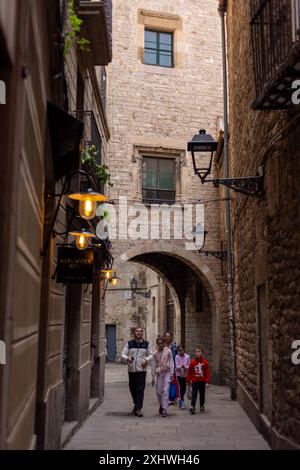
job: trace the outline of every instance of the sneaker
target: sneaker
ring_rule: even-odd
[[[181,407],[180,408],[181,410],[185,410],[185,404],[183,400],[181,403]]]
[[[193,407],[192,406],[189,410],[190,414],[193,415],[195,414],[195,408]]]
[[[135,415],[135,416],[139,417],[143,417],[143,412],[142,414],[141,410],[136,410]]]
[[[167,417],[168,416],[166,410],[163,410],[162,413],[162,417]]]
[[[134,408],[132,410],[131,415],[135,416],[134,415],[136,414],[137,408],[135,405]]]
[[[201,407],[200,405],[200,411],[203,412],[205,411],[204,406],[203,404]]]
[[[163,409],[161,405],[159,408],[159,414],[162,415],[163,411]]]

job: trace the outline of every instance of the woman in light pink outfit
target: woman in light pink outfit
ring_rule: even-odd
[[[170,382],[172,377],[174,373],[174,364],[172,352],[169,348],[165,346],[165,343],[162,337],[158,337],[156,341],[157,348],[152,357],[152,385],[154,385],[156,378],[156,392],[160,407],[159,408],[159,412],[162,417],[166,417],[169,403],[169,392]]]

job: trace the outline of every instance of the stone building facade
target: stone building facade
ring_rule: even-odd
[[[259,166],[264,166],[264,196],[259,198],[237,195],[233,196],[232,209],[234,268],[234,292],[236,323],[236,345],[239,400],[259,429],[264,432],[273,448],[300,448],[300,366],[292,363],[292,343],[300,338],[299,228],[300,172],[299,144],[300,126],[299,106],[291,104],[291,71],[295,66],[295,78],[299,72],[299,30],[297,34],[291,9],[297,2],[279,2],[267,0],[259,11],[259,2],[246,2],[242,0],[228,0],[227,8],[230,122],[230,171],[232,177],[256,176]],[[277,28],[276,39],[270,33],[272,26]],[[269,21],[265,22],[264,15],[268,15]],[[279,56],[279,51],[284,51],[284,56]]]
[[[113,60],[109,67],[108,117],[111,134],[109,149],[109,162],[113,186],[109,190],[110,199],[114,204],[114,219],[117,223],[117,234],[111,226],[109,231],[113,244],[113,252],[118,276],[129,284],[128,276],[132,278],[125,264],[130,261],[148,266],[156,272],[171,291],[180,313],[174,324],[175,336],[177,340],[186,344],[186,348],[191,354],[198,343],[203,343],[205,351],[211,361],[215,383],[224,380],[225,359],[224,353],[227,349],[223,341],[226,321],[226,306],[224,280],[224,266],[220,260],[199,253],[195,248],[187,249],[186,242],[191,243],[196,207],[200,198],[204,203],[204,216],[207,233],[205,250],[221,250],[219,204],[209,203],[218,197],[218,190],[209,184],[203,186],[193,172],[191,159],[186,150],[188,141],[202,128],[215,137],[218,135],[220,118],[223,114],[222,103],[222,79],[220,25],[216,3],[212,0],[203,3],[203,7],[192,0],[161,1],[145,0],[133,0],[129,2],[113,0],[113,27],[114,31]],[[152,165],[152,175],[162,174],[168,179],[172,173],[169,196],[151,192],[147,186],[147,165]],[[187,210],[182,209],[184,204],[193,206],[194,212],[193,219],[186,230],[186,237],[174,236],[172,230],[182,227],[179,214],[186,215]],[[157,213],[151,211],[163,201],[174,210],[170,217],[171,238],[161,232],[167,232],[169,222]],[[107,301],[106,308],[108,320],[113,308]],[[159,55],[159,44],[168,51]],[[127,326],[126,337],[130,332],[130,321]]]
[[[56,283],[57,244],[73,241],[58,233],[70,230],[70,203],[64,197],[54,227],[50,226],[59,200],[53,194],[59,194],[70,171],[81,169],[80,145],[98,142],[104,162],[110,132],[106,120],[103,90],[104,66],[111,60],[110,30],[111,3],[107,0],[99,2],[74,1],[75,12],[83,21],[82,33],[89,41],[89,50],[81,51],[73,44],[65,55],[63,39],[68,29],[66,20],[70,2],[62,1],[13,0],[0,2],[0,79],[6,83],[6,105],[0,105],[1,170],[0,285],[0,339],[6,344],[6,365],[0,364],[0,449],[59,449],[73,427],[79,425],[88,414],[91,408],[102,400],[105,356],[103,310],[100,305],[100,275],[96,276],[94,285],[67,285]],[[72,190],[78,186],[72,180]]]

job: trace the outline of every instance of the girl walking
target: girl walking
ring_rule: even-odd
[[[152,357],[152,385],[154,385],[156,379],[156,392],[159,403],[159,412],[162,417],[166,417],[169,403],[169,392],[170,382],[172,377],[174,373],[174,363],[172,353],[170,349],[165,346],[165,342],[162,337],[158,337],[156,341],[157,348]]]
[[[185,409],[184,398],[186,390],[186,379],[190,363],[190,359],[189,355],[185,353],[185,348],[181,345],[179,346],[178,347],[178,353],[175,358],[176,372],[177,377],[179,384],[180,389],[180,393],[179,408],[183,410]]]

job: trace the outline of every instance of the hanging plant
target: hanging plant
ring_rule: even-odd
[[[95,146],[96,145],[91,145],[91,146],[84,149],[82,153],[81,160],[82,164],[86,164],[94,171],[95,175],[99,178],[100,182],[104,184],[108,183],[110,186],[114,186],[113,185],[110,181],[110,175],[108,171],[108,167],[104,164],[98,164],[96,159],[99,152],[98,151]]]
[[[81,26],[82,28],[83,21],[76,15],[74,7],[74,0],[68,0],[67,5],[67,30],[65,34],[65,39],[64,54],[67,55],[71,48],[74,43],[78,46],[80,50],[84,51],[88,51],[89,49],[88,45],[90,44],[90,41],[80,36]]]
[[[102,204],[99,208],[100,209],[97,215],[99,215],[100,219],[103,220],[109,221],[109,209],[107,205],[106,204]]]

